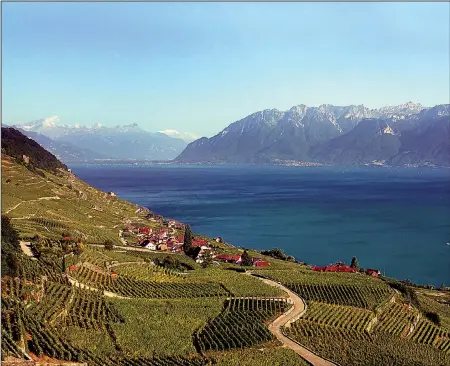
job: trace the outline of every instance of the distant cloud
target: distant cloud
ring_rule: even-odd
[[[43,123],[43,126],[48,127],[54,127],[60,120],[58,116],[53,116],[46,118]]]
[[[170,129],[165,129],[167,130],[157,131],[171,137],[178,138],[182,139],[186,141],[193,141],[201,137],[197,134],[189,132],[180,132],[176,130]]]

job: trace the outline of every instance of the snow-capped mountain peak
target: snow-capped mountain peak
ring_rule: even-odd
[[[187,142],[191,142],[200,138],[200,136],[194,133],[186,132],[180,132],[176,130],[172,129],[167,129],[159,131],[158,132],[170,137],[174,138],[178,138],[183,140]]]

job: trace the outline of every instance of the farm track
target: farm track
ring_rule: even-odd
[[[272,322],[269,326],[269,330],[279,341],[283,343],[283,346],[291,349],[308,362],[314,366],[337,366],[337,364],[322,358],[290,338],[289,338],[283,334],[282,327],[286,326],[289,327],[291,323],[299,319],[306,311],[306,302],[300,297],[282,285],[274,281],[256,276],[254,276],[269,285],[276,287],[286,292],[294,305],[286,312]],[[252,275],[251,271],[246,274]]]
[[[58,196],[51,196],[49,197],[41,197],[37,199],[32,200],[22,201],[17,204],[5,212],[5,214],[7,214],[12,211],[14,210],[20,205],[24,203],[28,203],[33,202],[44,200],[58,200],[61,198]]]
[[[156,251],[149,249],[137,247],[119,246],[115,245],[114,248],[115,249],[126,250],[131,251],[135,251],[148,253],[162,253],[157,251]],[[96,247],[104,248],[104,245],[98,244],[88,244],[89,246]],[[169,255],[179,255],[179,253],[173,253],[168,251],[164,251],[163,253]]]
[[[79,282],[79,281],[74,278],[69,276],[68,279],[72,286],[77,287],[88,290],[97,292],[101,292],[105,297],[113,298],[126,299],[130,299],[132,298],[128,297],[121,296],[115,293],[105,290],[102,291],[98,289]]]
[[[107,267],[108,269],[118,267],[118,266],[131,265],[137,264],[138,265],[149,264],[149,265],[151,264],[143,261],[134,261],[132,262],[121,262],[113,264],[112,264]]]

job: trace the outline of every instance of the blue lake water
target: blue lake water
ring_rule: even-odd
[[[112,165],[71,165],[75,175],[103,191],[113,191],[120,197],[149,208],[154,212],[190,224],[194,232],[210,236],[221,236],[228,242],[238,246],[259,249],[278,247],[300,260],[310,264],[324,265],[338,261],[350,262],[352,256],[357,256],[361,267],[377,268],[389,275],[401,279],[409,279],[418,283],[439,285],[443,282],[450,286],[450,244],[450,207],[450,169],[412,168],[351,168],[242,166]]]

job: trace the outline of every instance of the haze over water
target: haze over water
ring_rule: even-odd
[[[103,191],[114,191],[119,197],[149,208],[153,212],[191,224],[194,232],[213,237],[221,236],[228,242],[238,246],[259,249],[280,248],[300,261],[310,264],[324,265],[338,261],[350,262],[352,256],[357,256],[361,267],[377,268],[391,276],[424,284],[450,285],[450,244],[450,207],[450,169],[402,168],[355,168],[231,166],[221,166],[93,165],[72,165],[75,175]]]

